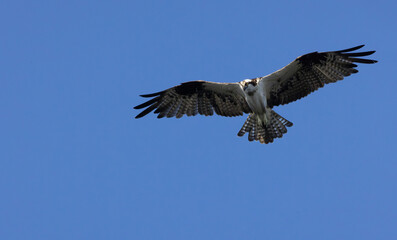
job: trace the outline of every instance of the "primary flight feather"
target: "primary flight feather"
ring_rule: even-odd
[[[247,132],[249,142],[254,140],[264,143],[270,143],[275,138],[281,138],[287,131],[287,127],[291,127],[292,123],[276,113],[272,108],[295,101],[328,84],[341,80],[345,77],[358,72],[356,63],[372,64],[378,62],[374,60],[358,58],[372,54],[376,51],[352,52],[365,46],[361,45],[353,48],[329,52],[313,52],[299,57],[283,68],[266,76],[252,79],[248,79],[235,83],[220,83],[204,81],[190,81],[157,93],[142,95],[140,96],[151,99],[133,108],[136,109],[145,109],[135,117],[141,118],[154,110],[158,118],[167,117],[181,118],[183,115],[192,116],[199,114],[207,116],[215,114],[223,116],[240,116],[245,113],[249,114],[247,119],[237,136],[242,136]]]

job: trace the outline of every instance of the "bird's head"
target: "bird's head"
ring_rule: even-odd
[[[258,83],[257,79],[246,79],[241,82],[243,87],[243,89],[247,94],[251,95],[256,92],[257,88],[258,88],[258,84],[256,83]]]

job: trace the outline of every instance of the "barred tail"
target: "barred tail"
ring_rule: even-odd
[[[264,124],[255,113],[250,113],[246,121],[239,132],[238,131],[238,136],[243,136],[248,131],[248,140],[251,141],[255,140],[265,144],[273,142],[273,138],[281,138],[287,131],[286,127],[290,127],[294,124],[287,120],[275,112],[276,111],[271,110],[271,115],[270,122]]]

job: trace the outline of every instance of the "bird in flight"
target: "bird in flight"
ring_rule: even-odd
[[[358,72],[356,63],[371,64],[378,61],[368,59],[358,58],[372,54],[376,51],[352,52],[361,48],[365,45],[361,45],[351,48],[337,51],[323,52],[312,52],[299,57],[283,68],[266,76],[250,79],[246,79],[240,82],[232,83],[221,83],[205,81],[190,81],[157,93],[141,95],[142,97],[151,99],[133,108],[136,109],[145,109],[135,117],[140,118],[154,110],[157,118],[170,117],[180,118],[184,115],[193,116],[199,114],[207,116],[213,115],[214,112],[219,115],[228,117],[241,116],[245,113],[250,114],[239,132],[238,137],[248,133],[248,141],[258,141],[262,143],[271,143],[276,138],[281,138],[287,131],[287,127],[292,127],[292,123],[274,111],[273,107],[293,102],[305,96],[329,83],[337,82],[345,77]]]

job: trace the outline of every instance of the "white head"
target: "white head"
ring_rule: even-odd
[[[241,82],[243,87],[244,92],[251,96],[257,91],[258,87],[257,82],[258,84],[257,79],[246,79]]]

